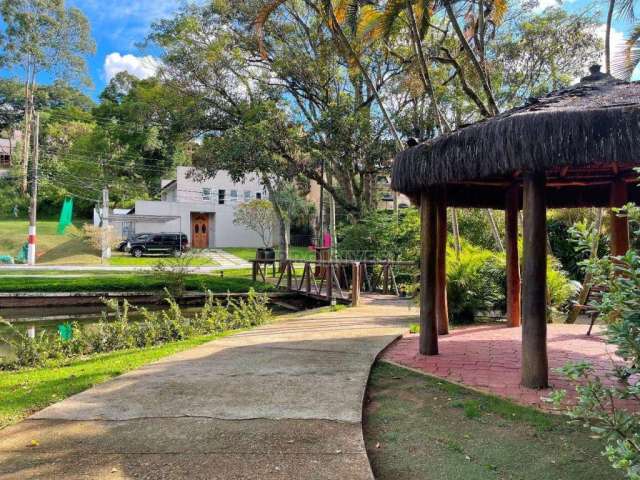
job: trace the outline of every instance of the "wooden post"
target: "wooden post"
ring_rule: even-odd
[[[546,338],[547,334],[546,311],[546,273],[547,257],[545,179],[544,173],[536,172],[530,172],[524,175],[524,270],[522,294],[522,355],[521,382],[523,386],[530,388],[548,388],[548,362]]]
[[[436,314],[438,335],[445,335],[449,333],[449,322],[447,298],[446,254],[447,242],[447,214],[446,199],[443,192],[438,198],[436,209],[437,220],[436,271]]]
[[[509,327],[517,327],[521,325],[521,284],[518,245],[518,222],[519,200],[519,186],[515,184],[508,189],[506,196],[505,221],[506,253],[507,287],[507,323]]]
[[[389,293],[389,265],[386,261],[383,267],[383,294],[386,294],[385,295]]]
[[[252,278],[253,282],[256,282],[257,278],[257,261],[252,261]]]
[[[360,289],[361,285],[360,268],[360,262],[356,262],[352,264],[352,286],[351,284],[352,290],[352,306],[357,307],[360,303]]]
[[[287,260],[286,264],[287,284],[287,289],[290,290],[292,289],[292,262]]]
[[[437,251],[436,244],[437,217],[436,206],[431,194],[424,191],[421,195],[420,213],[421,217],[421,264],[420,287],[420,331],[419,352],[424,355],[438,355],[438,344],[436,314],[436,263]]]
[[[332,303],[333,297],[333,275],[334,277],[333,264],[329,262],[329,266],[325,265],[326,285],[327,297]]]
[[[309,262],[306,262],[305,265],[306,278],[305,289],[307,294],[311,294],[311,279],[312,273],[311,266]]]
[[[619,216],[615,211],[611,210],[609,214],[611,241],[611,254],[615,256],[625,255],[629,248],[629,233],[628,220],[626,216]],[[624,206],[628,202],[627,188],[626,184],[622,178],[618,178],[611,184],[610,202],[610,206],[614,208],[619,208]]]

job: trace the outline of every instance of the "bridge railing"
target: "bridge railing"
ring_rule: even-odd
[[[392,294],[400,296],[401,292],[396,277],[396,270],[400,268],[408,269],[416,266],[415,262],[406,261],[374,260],[355,261],[351,260],[326,260],[288,259],[284,261],[279,261],[279,275],[276,282],[276,287],[285,287],[291,291],[296,291],[304,294],[333,302],[338,300],[359,305],[361,292],[375,292],[387,295]],[[260,278],[263,282],[267,282],[268,270],[271,266],[273,279],[276,277],[276,261],[253,260],[252,278],[255,282]]]

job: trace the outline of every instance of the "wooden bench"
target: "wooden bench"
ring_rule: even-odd
[[[592,329],[596,321],[600,311],[592,304],[601,302],[603,295],[607,290],[606,286],[596,285],[592,285],[589,289],[584,306],[575,302],[574,306],[579,309],[579,312],[589,315],[590,319],[590,324],[587,332],[587,336],[591,335]]]

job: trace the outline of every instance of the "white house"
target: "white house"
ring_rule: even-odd
[[[0,138],[0,177],[9,175],[11,166],[11,159],[13,154],[22,138],[21,132],[17,130],[14,130],[10,138]]]
[[[248,175],[243,182],[237,183],[232,180],[226,171],[219,171],[215,177],[200,181],[191,174],[198,173],[191,167],[177,167],[176,180],[162,180],[161,200],[155,201],[137,200],[134,208],[126,215],[110,215],[110,222],[119,232],[136,233],[182,232],[187,234],[191,248],[256,247],[265,246],[258,234],[242,226],[233,224],[235,210],[241,203],[258,198],[267,198],[267,193],[257,175]]]

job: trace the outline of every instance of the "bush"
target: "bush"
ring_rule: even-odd
[[[192,254],[188,253],[171,259],[165,260],[160,260],[153,269],[154,273],[162,277],[167,290],[174,296],[180,296],[185,292],[187,278],[190,272],[190,268],[194,258]]]
[[[355,259],[390,259],[415,260],[419,259],[420,239],[420,219],[419,210],[415,208],[409,208],[401,210],[397,219],[394,213],[390,211],[375,211],[367,215],[356,224],[348,224],[341,227],[338,232],[339,253]]]
[[[631,249],[624,257],[608,257],[590,262],[589,268],[593,273],[597,283],[608,287],[600,303],[596,305],[601,315],[607,321],[605,335],[607,342],[616,346],[616,354],[626,361],[624,366],[612,365],[616,384],[608,384],[601,379],[588,362],[570,363],[559,370],[576,385],[578,404],[567,412],[575,422],[589,426],[595,435],[604,439],[608,443],[604,452],[614,468],[623,470],[628,479],[640,480],[640,412],[626,407],[619,402],[631,400],[640,401],[640,386],[637,381],[640,370],[640,255]],[[560,406],[567,392],[560,390],[552,393],[551,400]]]
[[[82,240],[92,248],[100,252],[102,248],[103,235],[106,235],[107,244],[112,247],[116,246],[120,239],[113,226],[109,225],[105,234],[102,228],[96,225],[85,223],[82,228]]]
[[[125,301],[121,304],[114,300],[105,300],[106,310],[94,328],[86,327],[76,324],[72,325],[73,336],[69,341],[62,341],[58,335],[43,330],[33,339],[28,337],[25,330],[3,321],[12,331],[12,337],[0,339],[12,347],[15,359],[12,364],[2,366],[6,368],[37,367],[46,365],[48,361],[75,357],[81,355],[100,353],[133,348],[143,348],[184,339],[192,336],[218,334],[226,331],[260,325],[270,320],[272,315],[268,305],[269,300],[267,294],[258,294],[252,288],[246,298],[227,297],[227,304],[223,306],[209,291],[203,308],[192,317],[185,316],[180,307],[170,295],[167,299],[168,308],[158,312],[153,312],[143,308],[136,309]],[[130,313],[132,308],[141,314],[141,321],[130,321]],[[115,318],[109,319],[108,313],[113,313]]]
[[[452,323],[471,323],[478,312],[505,308],[506,286],[505,259],[504,255],[465,243],[458,259],[453,248],[449,248],[447,252],[447,292],[449,308]]]

